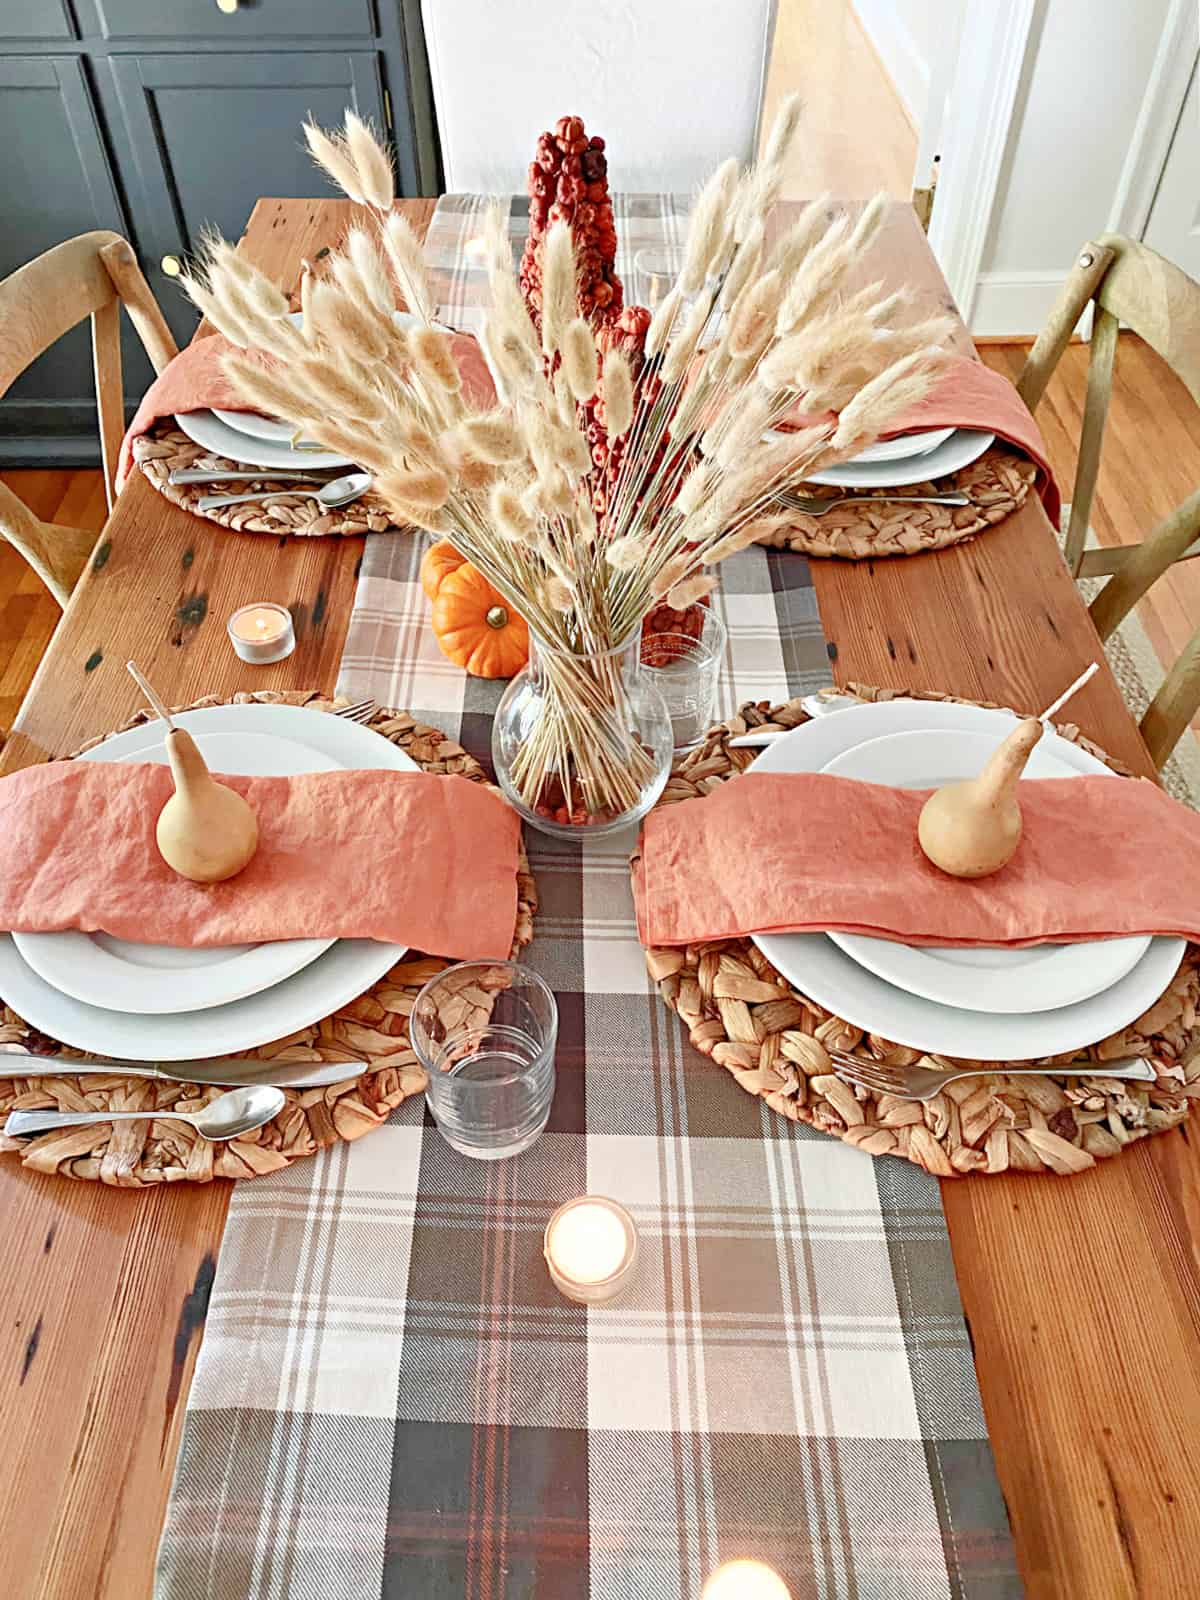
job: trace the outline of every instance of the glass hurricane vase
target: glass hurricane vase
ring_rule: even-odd
[[[560,837],[601,836],[627,826],[643,817],[661,794],[670,770],[673,745],[671,722],[662,696],[642,673],[639,658],[640,628],[621,645],[608,651],[581,654],[559,648],[530,632],[529,664],[510,683],[497,709],[492,731],[492,755],[498,781],[508,800],[535,828]]]

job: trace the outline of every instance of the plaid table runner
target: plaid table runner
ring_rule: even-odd
[[[542,905],[528,959],[558,995],[558,1090],[548,1130],[526,1155],[497,1165],[472,1162],[447,1148],[418,1102],[368,1138],[236,1189],[216,1275],[158,1566],[159,1600],[695,1600],[719,1561],[752,1554],[779,1570],[796,1600],[996,1600],[1021,1594],[983,1418],[935,1179],[906,1162],[879,1160],[776,1116],[691,1049],[648,981],[634,927],[623,838],[578,845],[529,835]],[[423,540],[400,533],[369,541],[343,661],[342,691],[413,710],[487,760],[492,712],[504,686],[466,677],[437,652],[416,573]],[[718,600],[730,634],[720,714],[746,698],[781,699],[830,681],[813,591],[803,557],[755,548],[723,564]],[[643,1245],[635,1284],[617,1304],[589,1311],[557,1296],[540,1257],[544,1221],[560,1201],[589,1190],[618,1197],[635,1216]],[[462,326],[481,291],[463,257],[483,202],[454,196],[440,202],[427,245],[446,297],[440,315]],[[669,200],[624,201],[646,243],[678,231],[682,214]]]

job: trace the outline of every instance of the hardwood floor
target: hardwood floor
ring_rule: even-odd
[[[827,190],[847,198],[866,198],[881,189],[900,199],[911,195],[918,139],[893,83],[864,32],[850,0],[779,0],[774,41],[765,93],[762,124],[768,130],[781,98],[798,90],[805,106],[800,132],[789,162],[782,196],[788,199],[808,199]]]

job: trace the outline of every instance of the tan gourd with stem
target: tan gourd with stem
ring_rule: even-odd
[[[924,853],[932,863],[950,875],[965,878],[980,878],[1000,870],[1012,857],[1021,839],[1022,819],[1016,788],[1030,755],[1045,729],[1042,721],[1032,717],[1018,724],[993,754],[977,777],[945,786],[932,794],[923,806],[918,823],[918,839]]]
[[[161,809],[156,826],[156,843],[165,863],[176,873],[195,882],[214,883],[233,877],[247,865],[257,849],[258,831],[256,815],[247,801],[233,790],[213,779],[195,742],[188,730],[177,727],[154,691],[132,661],[127,666],[155,711],[167,725],[165,743],[176,790]]]

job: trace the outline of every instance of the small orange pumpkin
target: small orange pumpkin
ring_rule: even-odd
[[[435,541],[426,552],[420,564],[420,579],[424,593],[431,602],[435,600],[443,580],[465,563],[465,559],[448,539]]]
[[[487,679],[512,677],[527,664],[529,650],[528,626],[479,571],[465,561],[443,578],[434,601],[432,626],[440,648],[448,658],[474,676]]]

